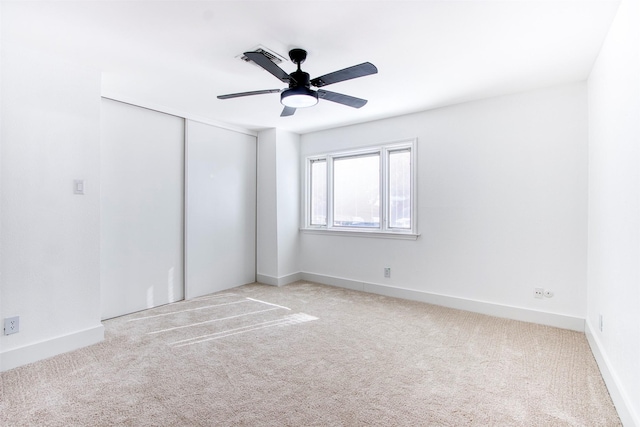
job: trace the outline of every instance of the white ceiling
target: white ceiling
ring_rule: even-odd
[[[184,114],[255,130],[274,127],[301,133],[430,109],[467,101],[586,79],[619,4],[612,0],[518,1],[396,1],[139,1],[2,1],[2,43],[45,50],[55,55],[97,68],[103,72],[103,94],[117,94],[142,104],[161,106]],[[215,99],[219,94],[285,87],[280,81],[262,69],[237,59],[236,55],[262,44],[287,58],[289,48],[304,48],[310,53],[302,68],[314,77],[367,61],[376,64],[379,74],[330,85],[326,89],[370,100],[361,110],[326,101],[307,109],[299,109],[293,117],[278,117],[282,109],[278,93],[226,100]],[[296,67],[288,61],[280,66],[289,73]]]

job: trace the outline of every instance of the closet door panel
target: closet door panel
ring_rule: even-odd
[[[187,299],[249,283],[255,282],[256,200],[256,137],[192,121],[187,121],[187,176],[186,291]]]
[[[110,100],[102,99],[101,158],[101,278],[102,318],[109,318],[181,300],[184,296],[184,119],[154,111]]]

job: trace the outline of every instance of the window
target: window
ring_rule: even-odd
[[[380,228],[380,153],[375,153],[345,157],[337,157],[333,159],[333,227],[357,227]]]
[[[388,205],[389,211],[388,215],[390,228],[407,229],[411,229],[411,219],[412,215],[411,208],[411,203],[412,199],[411,194],[411,151],[408,149],[389,151],[388,162],[388,167],[389,179],[388,186],[389,201]]]
[[[392,235],[416,237],[415,192],[415,140],[411,140],[354,151],[323,154],[310,157],[306,159],[306,169],[307,175],[305,197],[305,230],[370,233],[372,235]]]

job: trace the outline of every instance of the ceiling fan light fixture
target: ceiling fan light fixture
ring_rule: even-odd
[[[318,103],[318,93],[306,87],[298,87],[296,88],[291,88],[286,90],[281,93],[281,102],[284,106],[294,108],[304,108],[313,106]]]
[[[281,103],[286,107],[282,110],[281,117],[292,116],[298,108],[312,107],[317,104],[320,98],[324,101],[329,101],[355,108],[360,108],[366,104],[367,100],[321,89],[317,91],[311,89],[311,85],[318,88],[332,84],[377,73],[377,68],[369,61],[311,79],[307,72],[302,71],[301,66],[308,54],[304,49],[295,48],[289,51],[290,60],[297,65],[297,70],[289,74],[277,65],[275,61],[270,58],[269,52],[264,52],[258,49],[244,53],[243,59],[254,63],[268,72],[282,82],[288,84],[288,88],[284,90],[274,89],[260,90],[222,95],[217,96],[218,99],[226,99],[279,92],[281,96]]]

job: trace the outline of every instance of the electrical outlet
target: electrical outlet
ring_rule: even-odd
[[[552,298],[554,295],[553,291],[549,290],[544,290],[544,296],[547,298]]]
[[[6,318],[4,320],[4,335],[10,335],[19,332],[19,316],[14,316],[16,317]]]
[[[391,271],[390,267],[385,267],[384,270],[384,277],[386,278],[390,278],[391,272]]]
[[[542,288],[534,288],[534,297],[539,299],[543,298],[544,294],[544,289]]]

